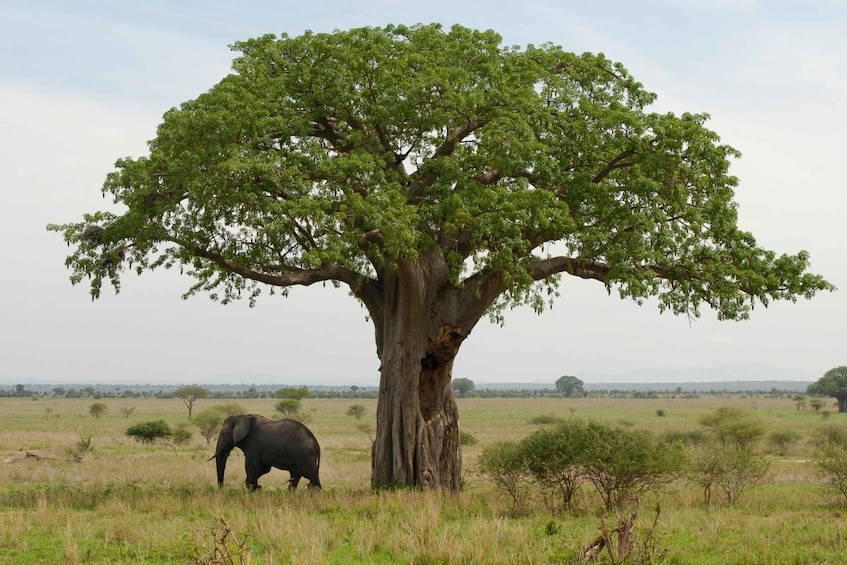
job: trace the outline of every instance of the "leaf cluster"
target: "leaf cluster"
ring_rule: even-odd
[[[233,72],[205,93],[167,112],[146,157],[120,159],[102,187],[123,213],[95,212],[74,223],[47,227],[62,234],[72,250],[66,261],[74,284],[88,279],[92,298],[99,297],[105,280],[119,291],[122,271],[175,267],[196,279],[186,296],[201,292],[225,303],[243,297],[253,302],[263,288],[281,289],[318,282],[344,283],[370,308],[381,273],[437,256],[448,283],[456,288],[486,283],[495,294],[481,305],[498,321],[505,307],[528,304],[540,312],[554,298],[561,273],[596,280],[637,302],[657,295],[660,308],[696,316],[705,303],[723,318],[744,319],[755,304],[810,295],[833,286],[808,272],[808,254],[782,255],[760,248],[751,234],[738,229],[729,164],[739,154],[705,126],[707,114],[660,114],[647,111],[655,98],[620,65],[601,55],[569,53],[554,45],[504,47],[497,33],[434,24],[262,37],[234,44]]]

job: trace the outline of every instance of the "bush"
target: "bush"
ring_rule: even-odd
[[[292,418],[298,413],[301,405],[300,400],[293,398],[284,398],[275,404],[275,410],[281,413],[285,418]]]
[[[168,424],[163,420],[145,422],[132,426],[125,431],[126,435],[142,443],[151,444],[157,439],[170,437],[173,433]]]
[[[460,444],[464,446],[472,446],[477,444],[478,442],[477,438],[473,434],[464,431],[460,431]]]
[[[722,407],[700,418],[700,423],[707,428],[723,446],[732,445],[738,450],[747,451],[751,450],[756,441],[764,435],[765,428],[746,411],[735,408]]]
[[[541,488],[547,508],[553,513],[560,508],[572,509],[574,495],[585,478],[582,464],[590,448],[590,425],[578,420],[572,420],[552,428],[542,428],[521,441],[525,455],[526,464],[533,478]]]
[[[813,459],[814,464],[819,475],[829,487],[847,498],[847,433],[841,428],[833,426],[826,426],[820,431],[815,439],[816,449]]]
[[[357,420],[360,420],[362,416],[366,413],[366,407],[361,404],[353,404],[347,409],[346,415],[353,417]]]
[[[793,430],[773,431],[768,437],[768,443],[776,454],[780,456],[785,456],[789,448],[800,439],[800,434]]]
[[[596,489],[603,500],[607,509],[621,508],[628,502],[638,499],[641,494],[671,480],[682,471],[685,458],[681,446],[674,444],[658,442],[651,433],[645,431],[611,427],[591,422],[589,443],[581,463],[585,468],[586,476]]]
[[[191,441],[192,437],[192,433],[189,431],[184,423],[182,423],[175,428],[172,432],[171,436],[174,444],[179,445],[187,445]]]
[[[522,506],[524,487],[530,482],[524,453],[521,445],[516,442],[502,441],[486,447],[483,451],[478,461],[478,466],[481,473],[489,477],[496,487],[506,491],[512,499],[514,511]]]
[[[704,498],[704,503],[709,504],[711,500],[712,488],[715,487],[721,491],[727,505],[733,505],[744,491],[755,485],[766,474],[769,467],[768,461],[757,454],[730,446],[712,444],[701,449],[694,459],[692,474],[692,479],[703,488]]]
[[[529,423],[535,425],[548,425],[557,423],[562,421],[562,419],[558,417],[551,414],[545,414],[543,415],[535,416],[529,420]]]
[[[590,481],[600,495],[607,509],[619,508],[630,500],[638,498],[642,493],[670,480],[681,472],[684,459],[680,443],[657,442],[649,432],[613,427],[602,424],[571,419],[554,426],[540,429],[519,442],[502,442],[485,449],[479,463],[481,471],[491,477],[495,485],[507,491],[517,507],[521,500],[523,484],[533,484],[540,488],[544,500],[551,511],[572,507],[575,495],[583,482]]]

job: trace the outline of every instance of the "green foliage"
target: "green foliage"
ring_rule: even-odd
[[[799,433],[793,430],[772,431],[767,438],[768,443],[776,454],[780,456],[785,456],[789,448],[800,440],[801,437]]]
[[[550,511],[572,508],[574,496],[582,483],[588,481],[595,487],[607,509],[619,508],[640,497],[642,493],[670,480],[681,472],[684,455],[679,444],[659,443],[649,432],[609,426],[601,423],[571,419],[540,429],[518,442],[502,442],[486,448],[480,458],[480,470],[491,478],[494,483],[508,492],[517,506],[522,486],[532,483],[538,486]]]
[[[274,392],[274,398],[291,398],[301,400],[310,396],[309,388],[305,387],[282,387]]]
[[[125,431],[126,435],[142,443],[151,444],[157,439],[161,439],[169,437],[173,434],[169,425],[163,420],[157,420],[140,423],[130,427]]]
[[[829,370],[816,382],[808,386],[807,390],[808,394],[816,396],[827,396],[836,398],[838,400],[839,412],[847,412],[847,366],[839,366]]]
[[[574,376],[566,376],[559,377],[555,384],[557,390],[565,397],[580,397],[585,396],[585,392],[583,386],[584,385],[583,381]]]
[[[197,400],[210,397],[211,393],[208,389],[195,385],[188,386],[182,387],[173,392],[173,396],[182,399],[188,410],[189,419],[192,417],[193,407]]]
[[[281,413],[285,418],[292,418],[299,412],[301,405],[300,400],[293,398],[284,398],[276,403],[274,407],[276,411]]]
[[[454,390],[459,396],[463,398],[470,392],[474,391],[475,384],[472,380],[465,378],[457,378],[452,380],[452,385]]]
[[[359,421],[366,412],[366,407],[361,404],[354,404],[350,405],[346,413],[347,416],[353,417]]]
[[[548,425],[557,423],[562,421],[562,418],[559,417],[552,414],[542,414],[530,418],[529,423],[535,425]]]
[[[769,464],[767,460],[757,454],[750,451],[739,449],[731,445],[712,443],[700,448],[693,458],[691,476],[693,480],[703,488],[704,502],[709,505],[713,489],[719,490],[723,497],[725,503],[730,506],[736,503],[741,494],[759,482],[766,474],[769,468]]]
[[[744,409],[721,407],[700,418],[700,424],[707,428],[723,446],[732,445],[738,450],[749,451],[753,446],[765,433],[765,428]]]
[[[841,427],[827,426],[820,430],[816,439],[816,449],[813,459],[814,464],[819,475],[829,488],[839,493],[847,499],[847,432]]]
[[[89,414],[93,416],[98,419],[108,411],[107,405],[101,402],[95,402],[90,405],[89,410]]]
[[[525,501],[522,495],[524,490],[529,483],[529,477],[524,448],[517,442],[501,441],[485,447],[478,460],[478,467],[480,472],[485,475],[499,488],[507,492],[511,498],[514,511],[518,510]]]
[[[504,48],[497,33],[434,24],[262,37],[235,43],[234,71],[199,97],[167,112],[146,157],[119,159],[102,190],[127,210],[120,215],[104,212],[87,213],[79,223],[49,226],[75,248],[67,261],[74,284],[89,278],[91,297],[99,297],[104,280],[119,290],[122,271],[179,266],[198,281],[186,294],[205,292],[224,302],[259,295],[258,281],[280,287],[332,280],[344,283],[361,299],[376,269],[392,269],[400,262],[414,263],[434,248],[457,286],[468,272],[496,273],[503,296],[490,311],[498,319],[509,302],[544,309],[562,273],[598,280],[637,301],[656,295],[661,309],[698,316],[701,304],[713,305],[721,318],[745,319],[754,303],[812,295],[831,286],[819,276],[807,274],[808,254],[780,255],[758,247],[752,235],[738,229],[729,161],[739,154],[705,126],[706,114],[660,114],[645,110],[656,99],[619,64],[595,54],[575,55],[551,44]],[[561,242],[564,255],[551,258],[536,253],[544,242]]]
[[[478,439],[474,435],[469,432],[461,431],[460,434],[460,444],[464,446],[472,446],[478,444]]]
[[[212,439],[218,434],[221,425],[226,417],[226,415],[213,407],[197,413],[192,419],[192,424],[196,426],[209,445]]]
[[[192,433],[187,429],[187,425],[183,422],[175,427],[172,431],[171,437],[175,445],[186,445],[191,442],[192,437]]]
[[[651,433],[645,431],[591,424],[589,428],[590,438],[589,446],[582,462],[587,479],[593,484],[603,500],[607,509],[619,508],[633,501],[637,501],[641,494],[671,480],[681,472],[684,461],[684,454],[680,445],[658,442]]]

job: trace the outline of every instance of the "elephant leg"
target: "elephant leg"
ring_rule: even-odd
[[[296,490],[298,485],[301,478],[301,475],[291,472],[290,478],[288,482],[289,484],[288,486],[289,490]]]
[[[246,478],[246,485],[249,490],[258,490],[262,488],[258,483],[259,478],[270,471],[271,467],[263,464],[250,461],[248,457],[245,462]]]

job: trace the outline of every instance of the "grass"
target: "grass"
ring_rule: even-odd
[[[310,425],[322,445],[322,492],[286,491],[287,472],[274,471],[262,478],[263,491],[249,494],[243,487],[244,474],[240,451],[233,451],[223,492],[216,489],[214,463],[205,461],[214,451],[197,432],[188,446],[142,445],[123,435],[129,425],[161,418],[173,425],[187,420],[187,410],[178,399],[105,399],[109,411],[98,420],[87,414],[91,399],[0,399],[0,559],[0,563],[209,563],[223,523],[244,543],[243,558],[252,563],[570,563],[600,532],[597,496],[588,489],[581,491],[576,515],[549,515],[540,504],[513,516],[508,497],[496,491],[474,468],[481,451],[496,440],[521,438],[537,428],[530,420],[539,416],[584,417],[658,432],[699,429],[698,418],[722,405],[750,409],[769,431],[795,429],[802,437],[783,457],[773,456],[767,481],[742,496],[735,507],[703,506],[700,490],[685,481],[676,482],[643,503],[637,534],[649,525],[648,510],[659,504],[662,510],[655,534],[665,563],[839,563],[847,561],[847,526],[842,498],[822,486],[806,460],[812,455],[811,436],[823,426],[843,425],[844,415],[834,414],[827,422],[810,411],[798,412],[790,398],[707,396],[696,399],[458,399],[463,430],[476,436],[478,444],[464,448],[464,491],[456,494],[402,490],[374,493],[369,489],[370,439],[359,423],[373,424],[376,401],[357,399],[368,411],[360,423],[345,414],[353,400],[305,398],[302,409],[312,414]],[[239,400],[252,412],[273,416],[274,399]],[[91,436],[92,449],[78,462],[68,461],[81,437]],[[209,399],[196,403],[198,411],[217,402]],[[128,419],[120,413],[121,407],[136,407]],[[26,450],[43,458],[25,457]]]

